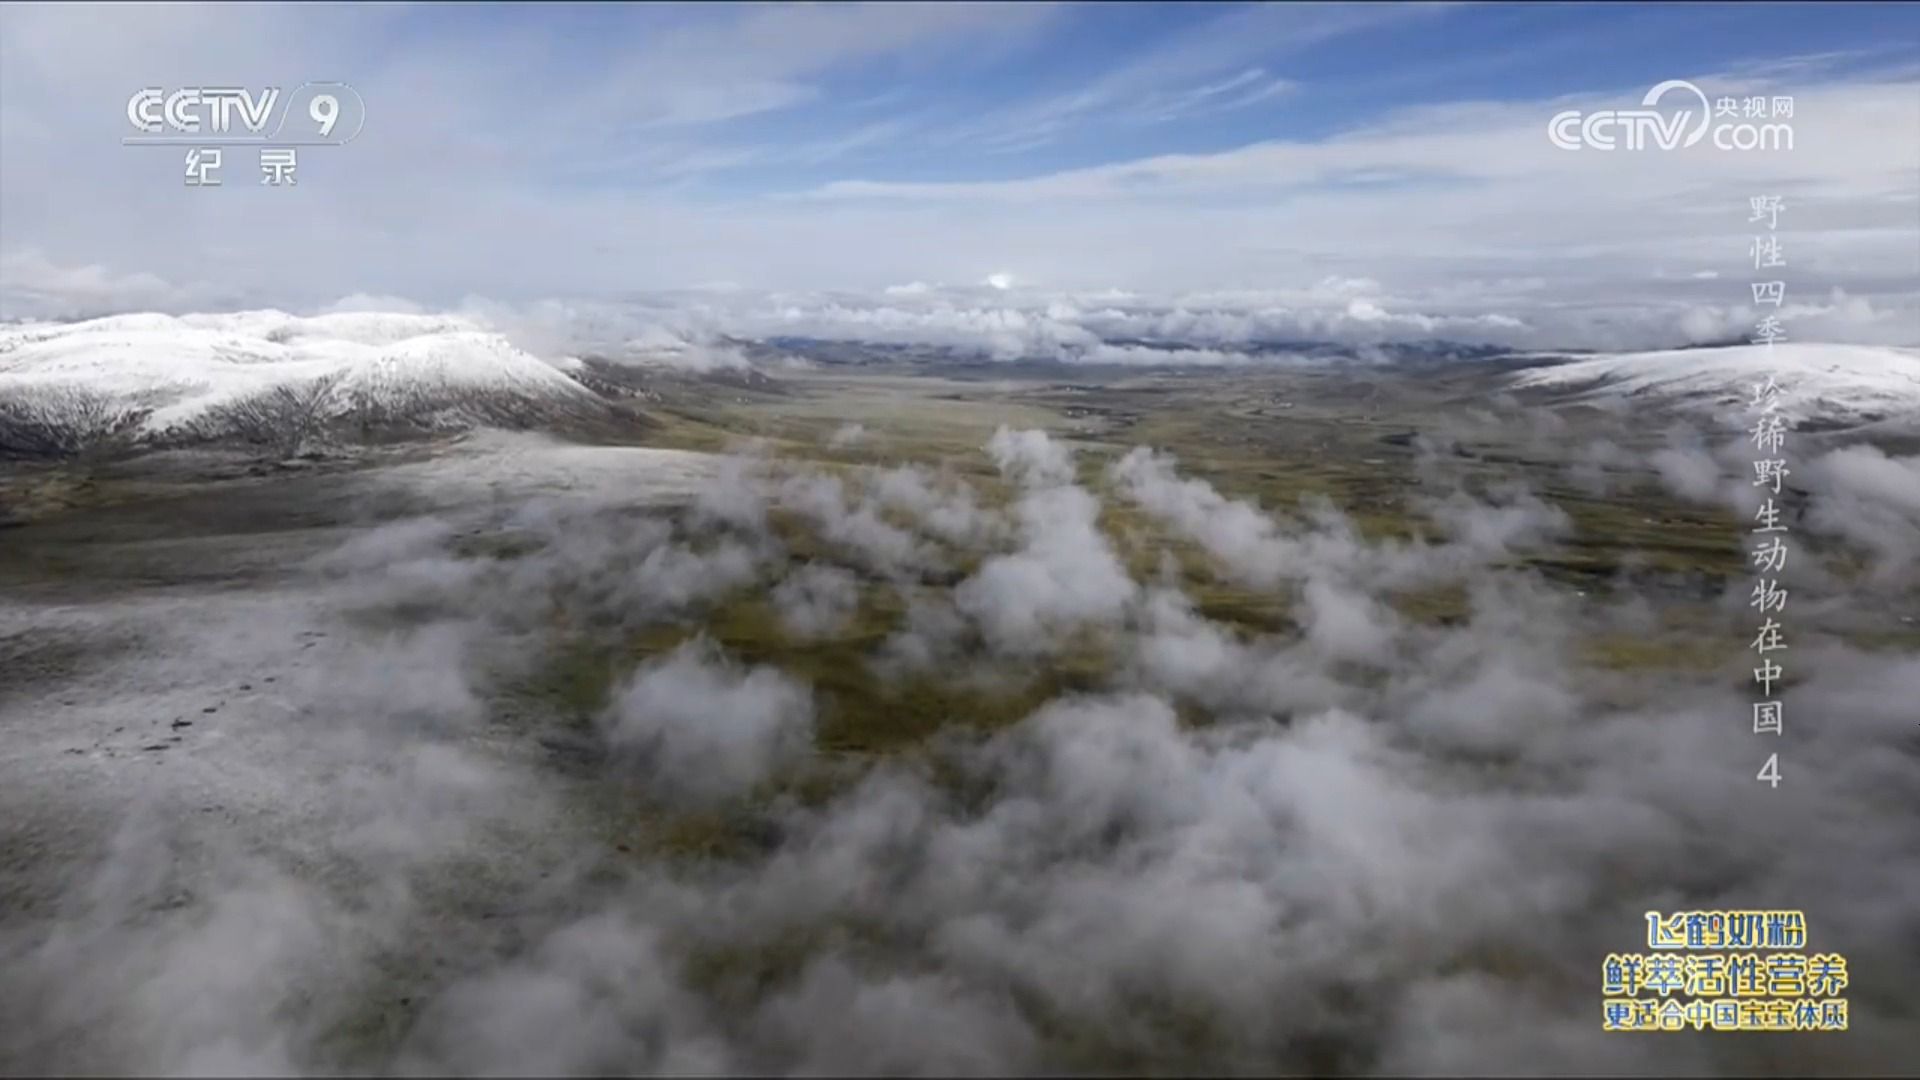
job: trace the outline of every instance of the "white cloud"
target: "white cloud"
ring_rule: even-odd
[[[845,625],[859,604],[859,581],[851,572],[836,567],[810,564],[794,571],[771,592],[771,598],[787,631],[801,638],[818,638],[833,634]]]
[[[1069,484],[1074,480],[1075,470],[1071,448],[1039,430],[1015,430],[1002,424],[984,447],[998,469],[1006,476],[1032,488],[1046,488]]]
[[[808,688],[772,668],[739,669],[708,642],[697,639],[642,667],[617,692],[601,723],[613,753],[631,761],[659,796],[707,802],[740,794],[808,752],[814,712]]]
[[[1012,654],[1041,654],[1059,645],[1065,635],[1082,626],[1118,621],[1137,589],[1099,525],[1100,500],[1073,483],[1071,453],[1039,431],[1013,431],[1002,426],[986,447],[1002,471],[1028,488],[1012,509],[1020,530],[1020,546],[1015,552],[990,558],[954,590],[954,607],[977,622],[990,646]]]

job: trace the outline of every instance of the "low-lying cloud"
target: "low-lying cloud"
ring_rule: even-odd
[[[1649,598],[1582,596],[1524,565],[1573,527],[1551,499],[1522,489],[1433,491],[1408,506],[1441,535],[1419,542],[1373,539],[1330,504],[1263,510],[1142,447],[1083,484],[1071,448],[1049,435],[1003,430],[982,450],[1016,489],[1000,509],[958,476],[908,468],[841,476],[749,454],[683,508],[546,502],[475,521],[409,520],[365,531],[288,574],[261,603],[208,594],[158,657],[84,689],[91,711],[167,705],[237,657],[249,687],[284,669],[274,700],[228,738],[300,732],[297,795],[323,809],[306,823],[259,787],[264,850],[194,848],[191,815],[149,814],[60,902],[0,934],[8,1067],[149,1065],[162,1071],[1011,1073],[1036,1071],[1793,1073],[1897,1068],[1915,1017],[1908,971],[1874,958],[1915,934],[1911,724],[1920,671],[1912,656],[1801,627],[1779,789],[1759,785],[1742,671],[1609,670],[1588,649],[1596,639],[1647,632]],[[1808,911],[1815,946],[1853,959],[1850,1035],[1661,1042],[1604,1035],[1596,1018],[1600,959],[1643,942],[1645,910],[1783,906]],[[747,661],[699,630],[712,606],[757,590],[796,641],[832,645],[865,591],[901,602],[892,632],[861,654],[873,674],[974,691],[1093,628],[1110,650],[1110,668],[985,732],[953,728],[903,754],[826,754],[816,744],[840,705],[777,659]],[[1909,461],[1854,447],[1818,459],[1806,481],[1867,528],[1846,539],[1892,567],[1907,551],[1873,544],[1914,510]],[[1153,580],[1135,580],[1110,537],[1107,507],[1143,510],[1139,543],[1191,542],[1246,602],[1279,612],[1268,627],[1219,614],[1214,579],[1186,577],[1171,557]],[[529,704],[520,680],[554,671],[608,682],[604,702]],[[1459,611],[1441,620],[1403,614],[1398,590],[1440,582],[1460,589]],[[774,521],[795,512],[835,559],[789,552]],[[929,551],[978,556],[951,590],[931,578]],[[632,643],[666,628],[691,635],[635,663]],[[269,779],[296,766],[242,755]]]

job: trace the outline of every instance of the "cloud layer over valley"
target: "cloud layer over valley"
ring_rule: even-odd
[[[1431,496],[1418,536],[1373,538],[1330,504],[1268,508],[1227,495],[1145,446],[1093,467],[1043,432],[1002,430],[982,450],[999,483],[902,467],[845,474],[763,455],[717,464],[695,499],[543,497],[398,518],[266,563],[252,593],[134,591],[73,606],[10,602],[8,641],[129,639],[94,677],[32,681],[0,702],[0,720],[24,755],[98,734],[7,801],[43,829],[66,813],[97,841],[64,888],[36,884],[6,928],[1,1059],[11,1068],[291,1071],[674,1072],[1339,1071],[1853,1071],[1895,1066],[1916,1020],[1906,971],[1874,959],[1915,938],[1913,658],[1804,628],[1800,680],[1787,693],[1792,780],[1771,791],[1752,781],[1738,661],[1626,679],[1594,661],[1596,642],[1646,632],[1647,594],[1580,595],[1527,565],[1570,534],[1565,513],[1525,490]],[[1596,1010],[1600,958],[1636,945],[1645,909],[1804,907],[1815,945],[1854,956],[1851,1035],[1666,1041],[1602,1035]],[[1884,539],[1913,509],[1910,461],[1853,450],[1814,469],[1812,514],[1851,520],[1886,589],[1913,589],[1917,567]],[[1207,610],[1225,582],[1286,614],[1269,630]],[[195,784],[130,783],[114,800],[87,803],[74,780],[185,769]],[[1403,604],[1429,588],[1458,588],[1458,613],[1435,622]],[[1143,549],[1106,519],[1130,506],[1157,539]],[[142,753],[150,723],[174,716],[172,750]],[[1699,632],[1734,638],[1737,612]],[[1168,564],[1188,543],[1202,570]]]

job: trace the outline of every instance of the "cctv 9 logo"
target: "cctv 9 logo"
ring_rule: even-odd
[[[278,87],[267,87],[257,92],[242,87],[186,87],[165,94],[160,87],[148,87],[135,92],[127,103],[126,116],[138,133],[122,140],[129,143],[204,143],[265,142],[287,145],[344,145],[358,135],[365,124],[365,103],[350,85],[338,82],[308,82],[283,97]]]

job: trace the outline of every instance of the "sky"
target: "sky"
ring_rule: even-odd
[[[1750,196],[1781,194],[1797,326],[1817,339],[1920,345],[1920,6],[1889,4],[910,4],[850,5],[0,5],[0,315],[17,318],[271,306],[303,311],[333,305],[590,310],[637,302],[705,323],[918,326],[1109,309],[1265,320],[1325,336],[1490,337],[1536,346],[1648,346],[1725,338],[1746,321]],[[367,125],[350,145],[302,149],[296,188],[260,186],[250,147],[229,153],[221,188],[186,187],[179,147],[122,146],[127,96],[142,86],[294,86],[312,80],[348,81],[367,104]],[[1688,79],[1710,97],[1793,96],[1794,148],[1775,152],[1559,150],[1547,140],[1547,120],[1564,109],[1634,108],[1653,84]]]

